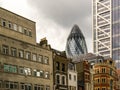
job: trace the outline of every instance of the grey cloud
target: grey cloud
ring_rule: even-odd
[[[88,42],[89,42],[91,38],[92,37],[91,22],[92,24],[91,19],[91,4],[92,4],[91,0],[34,0],[36,1],[32,0],[27,0],[30,6],[40,14],[44,15],[45,18],[53,21],[54,22],[60,27],[64,28],[64,30],[66,30],[70,32],[70,31],[72,28],[74,24],[78,24],[78,25],[82,31],[86,39],[89,40]],[[63,37],[63,38],[60,36],[57,38],[65,39],[66,36]],[[64,32],[63,33],[64,35]]]
[[[34,0],[36,1],[32,0],[28,0],[28,3],[33,7],[39,11],[37,12],[41,12],[45,14],[43,15],[47,16],[45,17],[53,20],[61,26],[68,27],[74,24],[75,23],[77,22],[75,21],[79,19],[81,22],[90,14],[91,14],[91,7],[90,9],[91,1],[89,0]]]

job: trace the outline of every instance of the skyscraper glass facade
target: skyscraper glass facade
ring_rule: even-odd
[[[74,25],[74,26],[71,31],[68,37],[66,47],[66,54],[68,58],[73,58],[78,56],[82,54],[86,54],[87,52],[87,48],[86,44],[85,39],[81,31],[77,25]]]
[[[114,59],[112,60],[115,60],[117,68],[120,68],[120,0],[93,0],[93,47],[94,53],[104,56],[108,56],[112,58]]]

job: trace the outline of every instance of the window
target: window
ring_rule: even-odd
[[[43,86],[41,85],[39,85],[35,84],[34,86],[34,90],[43,90]]]
[[[46,90],[50,90],[50,86],[46,86]]]
[[[2,49],[3,54],[7,54],[8,55],[9,54],[9,50],[8,46],[4,45],[3,44]]]
[[[100,82],[99,78],[98,80],[98,84]]]
[[[17,52],[16,48],[11,48],[11,56],[15,56],[16,57],[17,56]]]
[[[15,24],[13,24],[13,30],[17,31],[17,25]]]
[[[105,78],[102,78],[102,83],[105,83]]]
[[[62,76],[62,83],[64,86],[65,82],[65,76]]]
[[[9,20],[8,24],[8,28],[12,29],[12,24]]]
[[[42,71],[40,71],[40,77],[43,77],[44,76],[44,72]]]
[[[62,71],[65,71],[65,64],[62,63]]]
[[[37,60],[37,55],[36,54],[32,54],[32,58],[34,62],[35,61]]]
[[[28,29],[24,28],[24,34],[27,35],[27,30]]]
[[[37,76],[37,70],[35,68],[33,71],[34,76]]]
[[[26,52],[26,59],[30,60],[31,58],[31,53],[30,52]]]
[[[30,29],[28,32],[29,37],[30,36],[32,36],[32,33]]]
[[[48,80],[49,76],[49,72],[45,72],[45,78],[47,78]]]
[[[105,73],[105,68],[102,68],[102,73]]]
[[[24,71],[24,67],[19,67],[19,72],[20,74],[24,74],[25,72]]]
[[[42,62],[43,57],[41,56],[43,55],[39,55],[38,58],[38,62]]]
[[[4,71],[6,72],[17,73],[17,67],[16,66],[4,64]]]
[[[24,51],[23,50],[19,50],[19,57],[22,58],[24,57]]]
[[[74,75],[74,81],[76,81],[76,75]]]
[[[5,27],[6,25],[6,20],[4,19],[2,19],[2,26]]]
[[[56,62],[56,70],[60,70],[60,63],[58,62]]]
[[[56,83],[59,84],[60,84],[60,76],[58,75],[56,75]]]
[[[72,78],[70,73],[69,76],[69,80],[73,79]]]
[[[30,68],[26,68],[24,67],[25,76],[26,75],[31,75],[31,69]]]
[[[32,85],[27,83],[20,83],[20,90],[32,90]]]
[[[48,57],[45,56],[44,58],[44,62],[45,64],[49,64]]]
[[[2,88],[3,81],[0,80],[0,88]]]
[[[5,88],[10,89],[18,89],[18,82],[6,81],[5,82]]]
[[[18,30],[20,33],[23,33],[22,27],[20,26],[19,25]]]

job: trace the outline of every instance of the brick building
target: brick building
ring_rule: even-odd
[[[117,74],[115,64],[113,60],[112,59],[108,59],[102,60],[103,59],[99,60],[99,62],[94,65],[94,70],[95,72],[93,76],[94,84],[94,90],[118,90],[116,88],[117,84],[116,86],[117,76]]]

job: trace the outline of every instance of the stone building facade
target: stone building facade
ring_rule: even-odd
[[[36,35],[35,22],[34,22],[23,17],[13,13],[9,11],[2,8],[0,8],[0,90],[43,90],[53,90],[53,67],[52,52],[50,47],[51,46],[47,44],[47,40],[45,38],[41,40],[41,42],[40,43],[36,43]]]
[[[74,62],[70,62],[68,65],[68,90],[77,90],[77,75],[76,64]]]

